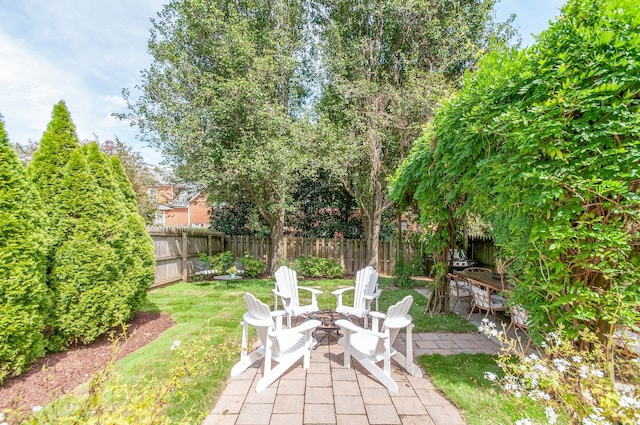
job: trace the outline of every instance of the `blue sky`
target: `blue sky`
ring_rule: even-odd
[[[112,139],[116,136],[142,154],[148,163],[157,164],[162,160],[159,153],[136,140],[137,130],[111,116],[112,112],[125,112],[126,106],[121,94],[123,88],[133,89],[140,80],[140,71],[148,67],[151,59],[146,50],[151,18],[161,9],[166,0],[0,0],[0,114],[4,115],[5,127],[12,142],[25,143],[29,140],[39,141],[49,121],[53,105],[61,99],[65,100],[75,122],[80,139]],[[501,0],[496,7],[496,17],[504,21],[512,12],[517,15],[515,25],[522,36],[524,46],[534,43],[531,34],[537,34],[548,26],[549,21],[558,15],[565,0]]]

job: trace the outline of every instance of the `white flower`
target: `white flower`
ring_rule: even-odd
[[[176,340],[174,341],[173,342],[173,343],[171,347],[171,350],[174,350],[179,348],[181,343],[180,340]]]
[[[579,369],[579,376],[582,378],[587,378],[589,369],[588,366],[584,365],[581,365]]]
[[[497,336],[498,334],[495,323],[489,321],[489,320],[485,318],[481,320],[481,324],[478,328],[479,332],[480,332],[488,336]]]
[[[609,422],[603,417],[599,414],[598,413],[594,413],[589,415],[589,416],[582,419],[582,424],[585,425],[610,425],[610,422]],[[600,410],[598,409],[594,409],[595,411]]]
[[[622,395],[619,400],[619,406],[625,408],[629,408],[640,409],[640,401],[636,399],[633,397],[625,395]]]
[[[600,370],[596,369],[592,369],[591,372],[591,374],[599,378],[603,378],[605,373]]]
[[[571,365],[569,362],[562,358],[555,358],[557,359],[553,359],[553,361],[554,365],[559,372],[563,373],[567,371]]]
[[[582,361],[582,357],[577,355],[572,357],[572,361],[575,363],[581,363]]]
[[[539,359],[537,355],[534,353],[532,353],[525,357],[525,361],[528,362],[535,362]]]
[[[582,391],[582,395],[588,402],[592,403],[595,401],[590,391],[588,390],[584,390]]]
[[[549,424],[552,425],[556,424],[557,420],[557,416],[553,408],[549,406],[548,405],[545,409],[545,413]]]
[[[32,407],[32,412],[35,413],[43,409],[43,407],[39,405]]]
[[[516,421],[516,425],[533,425],[533,423],[530,419],[526,418],[524,419],[523,419]]]
[[[497,380],[497,376],[496,374],[492,372],[486,371],[484,374],[484,378],[491,381],[495,381]]]

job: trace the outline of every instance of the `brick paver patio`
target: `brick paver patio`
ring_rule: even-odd
[[[311,367],[305,371],[299,362],[262,393],[255,393],[255,386],[261,375],[259,362],[237,377],[229,379],[225,390],[203,425],[265,425],[332,424],[343,425],[376,424],[465,425],[466,423],[458,411],[433,385],[427,376],[417,378],[407,374],[392,361],[394,379],[399,383],[399,392],[395,394],[390,392],[356,364],[350,370],[343,367],[343,349],[332,336],[324,339],[321,345],[311,353]],[[418,333],[413,335],[415,357],[424,354],[487,353],[494,354],[499,351],[498,343],[478,333],[461,334],[441,333]],[[404,333],[396,339],[396,349],[405,352]]]

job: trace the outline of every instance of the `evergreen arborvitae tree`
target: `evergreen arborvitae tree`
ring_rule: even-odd
[[[34,182],[47,211],[51,211],[54,207],[51,202],[57,193],[62,171],[66,164],[72,151],[79,146],[79,142],[74,124],[64,101],[60,101],[53,108],[51,120],[41,139],[39,147],[27,169],[29,178]]]
[[[54,294],[55,308],[54,335],[51,339],[51,349],[58,350],[73,342],[90,343],[118,323],[124,323],[129,316],[128,312],[122,313],[110,298],[120,290],[117,284],[121,279],[118,254],[110,242],[117,231],[114,217],[110,217],[107,211],[111,208],[102,195],[102,190],[96,181],[81,149],[77,149],[72,154],[62,174],[61,189],[55,199],[56,208],[61,212],[58,218],[58,234],[64,236],[54,253],[50,282]]]
[[[46,271],[49,240],[46,235],[46,219],[38,193],[26,176],[25,170],[10,146],[4,127],[4,123],[0,119],[0,383],[8,376],[20,374],[33,362],[44,355],[45,351],[44,331],[51,306],[51,294],[46,284]]]
[[[138,211],[136,194],[131,183],[126,174],[121,161],[118,156],[109,156],[109,162],[113,176],[121,191],[124,197],[128,207],[131,211],[136,212]]]
[[[111,163],[94,142],[75,150],[63,172],[61,189],[55,199],[59,213],[57,226],[61,242],[55,251],[51,278],[56,299],[55,348],[61,348],[72,342],[89,343],[112,328],[125,323],[139,310],[144,301],[148,287],[153,280],[155,262],[152,243],[142,219],[123,193],[119,180],[114,174]]]
[[[121,256],[123,260],[122,265],[126,267],[124,277],[134,285],[130,304],[133,312],[139,311],[146,297],[147,290],[154,280],[155,270],[155,255],[153,241],[146,228],[144,219],[138,212],[136,196],[132,184],[127,177],[121,162],[117,156],[111,156],[109,161],[113,175],[122,193],[129,212],[126,225],[127,233],[127,239]]]
[[[155,258],[152,240],[147,231],[143,220],[137,210],[135,193],[117,157],[110,160],[99,148],[98,143],[92,143],[82,147],[91,171],[102,191],[102,196],[109,204],[108,215],[114,219],[118,229],[113,232],[112,244],[115,248],[120,259],[119,266],[122,272],[122,289],[119,296],[125,297],[133,315],[139,310],[146,296],[146,292],[154,278],[155,266]]]

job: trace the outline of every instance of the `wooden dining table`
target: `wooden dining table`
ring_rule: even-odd
[[[479,282],[487,286],[496,292],[501,292],[510,289],[510,285],[505,281],[503,285],[503,280],[495,278],[492,273],[482,272],[466,272],[464,270],[460,271],[454,271],[454,274],[461,276],[467,279]]]

